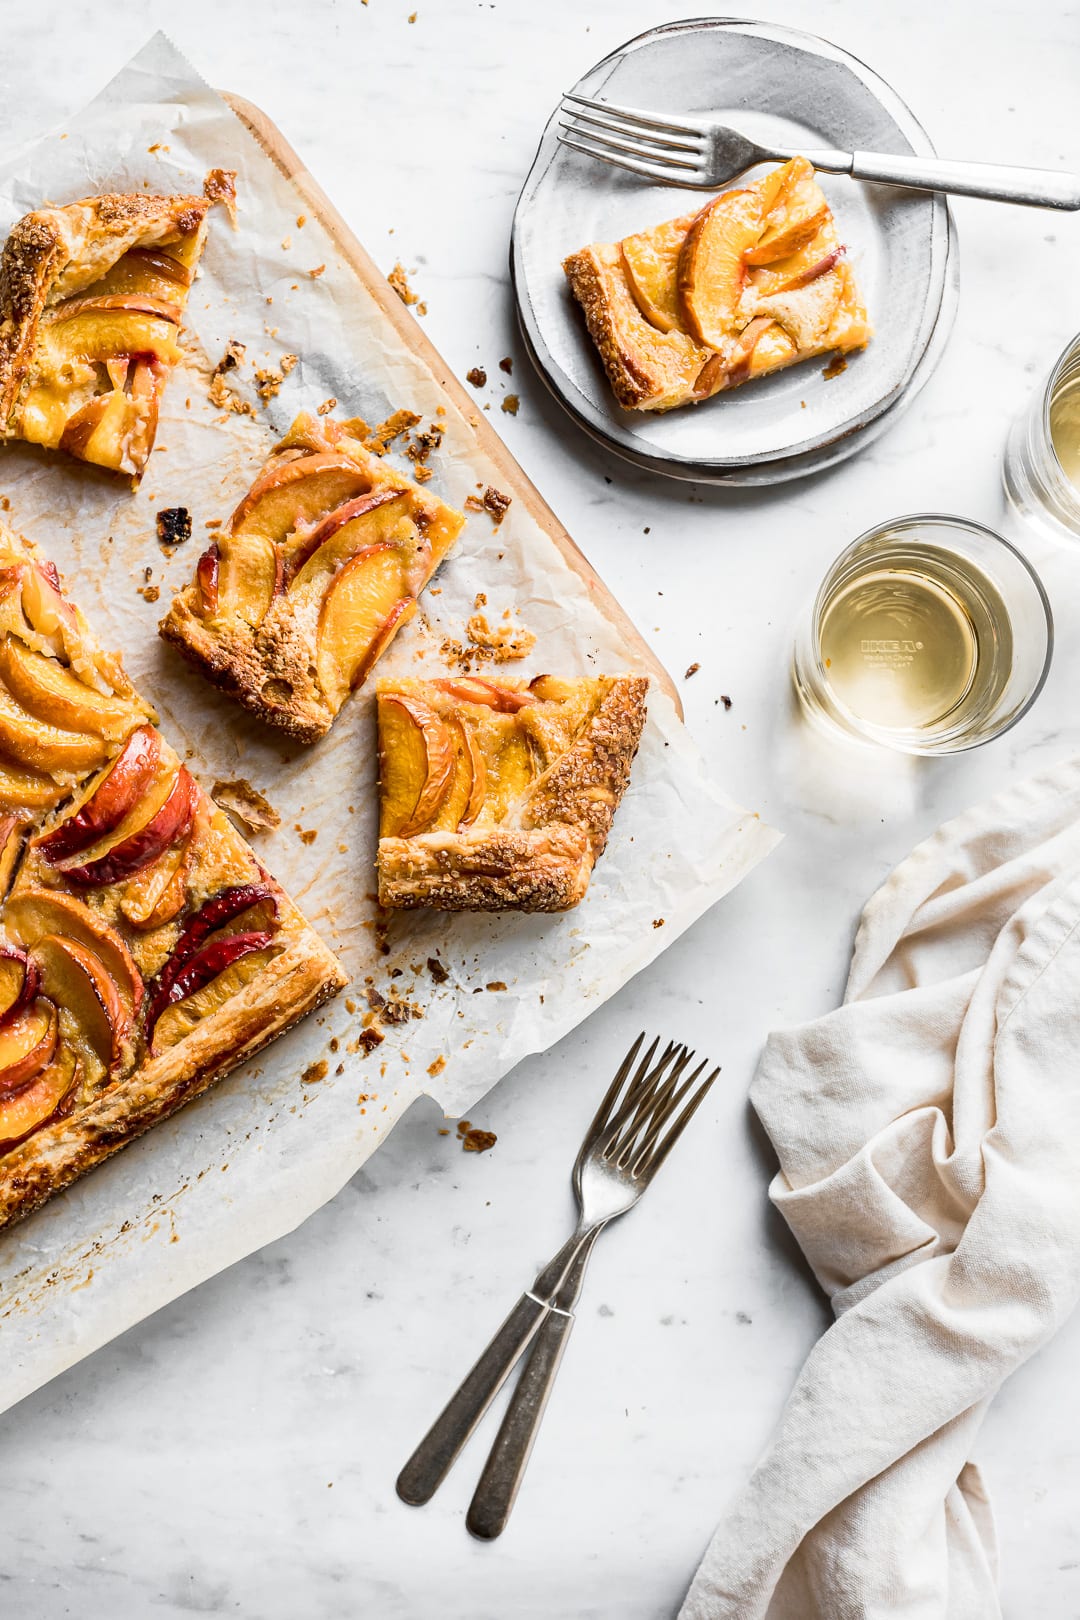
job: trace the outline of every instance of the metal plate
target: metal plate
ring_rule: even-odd
[[[737,484],[767,484],[818,470],[852,454],[892,422],[929,376],[947,337],[955,301],[956,257],[948,207],[943,195],[864,185],[836,175],[820,177],[859,278],[877,332],[865,352],[849,356],[845,371],[826,381],[821,363],[812,361],[702,403],[659,415],[619,408],[561,269],[562,258],[591,240],[610,241],[693,207],[702,194],[649,183],[557,146],[557,110],[545,132],[515,212],[510,259],[521,325],[533,361],[558,399],[592,436],[635,463],[672,476]],[[672,113],[713,112],[758,138],[794,147],[836,147],[933,155],[933,145],[900,97],[857,59],[812,35],[753,21],[708,19],[662,26],[628,42],[590,70],[574,87],[582,94]]]

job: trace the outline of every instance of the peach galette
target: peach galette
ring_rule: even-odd
[[[0,435],[63,450],[87,462],[141,477],[154,443],[161,397],[171,369],[180,360],[179,327],[204,240],[209,203],[205,197],[112,193],[33,212],[14,225],[0,260]]]
[[[349,425],[302,414],[275,448],[263,470],[198,564],[194,581],[177,595],[159,628],[207,677],[260,717],[305,742],[314,741],[329,729],[351,690],[361,683],[397,632],[416,610],[417,598],[460,532],[464,517],[422,489],[351,436]]]
[[[591,244],[566,259],[563,267],[621,406],[659,412],[697,401],[814,356],[862,348],[873,332],[828,204],[809,163],[799,156],[744,188],[721,194],[700,210],[611,244]]]
[[[336,991],[346,982],[335,959],[155,728],[152,712],[125,681],[119,660],[99,647],[78,611],[63,597],[54,568],[0,529],[0,1225],[26,1212],[192,1097]]]
[[[645,719],[647,678],[630,676],[565,679],[544,674],[531,681],[496,681],[480,677],[380,680],[377,685],[381,794],[378,887],[383,906],[479,910],[561,911],[582,900],[626,785]]]

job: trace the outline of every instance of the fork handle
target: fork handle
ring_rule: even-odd
[[[952,162],[935,158],[857,152],[852,153],[844,170],[854,178],[879,183],[933,190],[1030,206],[1070,210],[1080,209],[1080,178],[1070,173],[969,162]],[[813,166],[828,169],[834,166],[826,162]]]
[[[512,1369],[532,1339],[550,1307],[527,1292],[523,1294],[402,1469],[395,1484],[398,1496],[406,1503],[419,1506],[429,1501]]]

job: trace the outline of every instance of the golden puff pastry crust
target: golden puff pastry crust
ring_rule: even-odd
[[[205,237],[209,201],[204,196],[107,194],[28,214],[13,227],[0,258],[0,437],[24,439],[138,478],[142,473],[154,443],[161,395],[172,367],[180,360],[179,327]]]
[[[861,349],[873,335],[867,313],[828,203],[807,160],[799,156],[748,186],[719,195],[697,214],[684,216],[612,243],[593,243],[569,256],[562,265],[618,401],[625,409],[661,412],[703,400],[812,357]]]
[[[602,853],[637,750],[646,714],[647,678],[629,675],[568,679],[545,675],[530,681],[495,681],[477,677],[380,681],[377,686],[380,749],[381,809],[378,873],[380,903],[387,907],[558,912],[577,905],[586,893],[595,862]]]
[[[177,594],[159,629],[205,676],[254,714],[300,741],[311,742],[326,734],[351,691],[362,682],[399,629],[414,615],[419,595],[460,533],[465,518],[366,448],[348,424],[303,414],[297,418],[228,522],[199,561],[194,580]]]
[[[157,730],[152,711],[129,685],[118,658],[100,647],[46,559],[0,527],[0,1224],[20,1216],[177,1108],[343,987],[346,978],[335,958]]]

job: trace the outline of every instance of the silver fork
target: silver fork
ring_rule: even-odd
[[[678,119],[656,112],[617,105],[565,92],[562,111],[570,121],[560,123],[559,143],[610,165],[665,184],[705,190],[721,187],[761,161],[786,161],[799,154],[793,149],[762,145],[716,119],[679,114]],[[829,150],[802,152],[816,170],[902,187],[933,190],[1025,205],[1070,210],[1080,209],[1080,179],[1070,173],[900,155]]]
[[[641,1034],[627,1053],[586,1133],[574,1165],[573,1184],[579,1212],[576,1230],[524,1293],[403,1468],[396,1483],[397,1494],[408,1504],[421,1505],[430,1499],[515,1365],[538,1333],[554,1316],[556,1329],[542,1339],[503,1422],[469,1514],[469,1529],[486,1540],[499,1534],[509,1515],[565,1344],[589,1254],[603,1227],[635,1206],[717,1076],[717,1067],[701,1082],[705,1061],[683,1080],[694,1054],[684,1046],[671,1042],[656,1060],[657,1038],[634,1068],[645,1036]]]

